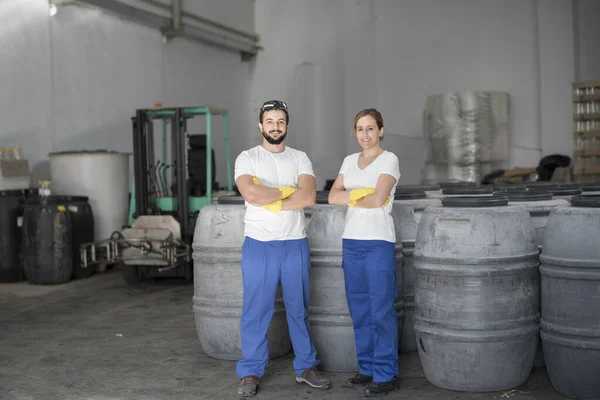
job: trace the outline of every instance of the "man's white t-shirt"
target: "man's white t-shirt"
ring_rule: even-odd
[[[398,157],[392,152],[385,151],[368,166],[362,170],[358,167],[359,153],[351,154],[345,158],[339,172],[344,176],[343,182],[346,190],[350,190],[367,187],[374,189],[381,174],[388,174],[395,178],[396,182],[390,191],[391,201],[386,205],[382,207],[369,209],[365,208],[348,207],[346,215],[344,232],[342,238],[347,239],[370,240],[381,240],[396,243],[394,222],[392,216],[393,200],[400,175]]]
[[[312,164],[306,153],[286,146],[284,151],[280,153],[271,153],[260,145],[242,152],[235,161],[235,179],[246,174],[256,177],[261,185],[274,188],[285,186],[298,188],[299,176],[304,174],[314,176]],[[304,209],[282,210],[278,215],[259,206],[245,202],[247,209],[245,215],[245,236],[261,241],[286,240],[302,239],[306,237]]]

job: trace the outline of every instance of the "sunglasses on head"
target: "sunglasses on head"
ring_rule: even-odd
[[[264,110],[272,108],[282,109],[287,110],[287,105],[286,103],[282,101],[275,100],[273,101],[269,101],[265,103],[262,105],[261,110]]]

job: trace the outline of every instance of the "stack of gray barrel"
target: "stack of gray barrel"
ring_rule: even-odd
[[[396,236],[401,239],[403,259],[402,272],[402,293],[404,305],[404,316],[403,327],[400,332],[399,351],[404,352],[417,352],[417,345],[415,337],[414,328],[415,296],[414,297],[415,274],[413,254],[417,229],[423,212],[428,206],[441,206],[441,200],[434,198],[428,198],[425,190],[437,193],[437,187],[424,186],[420,187],[416,186],[412,187],[405,186],[397,189],[394,200],[393,211],[395,219]]]
[[[218,204],[212,204],[202,207],[196,223],[193,245],[194,277],[194,285],[193,308],[198,337],[201,345],[206,354],[216,359],[238,360],[242,357],[240,333],[240,319],[242,312],[243,288],[241,266],[241,251],[244,239],[244,217],[246,209],[243,198],[239,196],[223,196],[218,198]],[[291,349],[291,344],[281,290],[279,287],[274,304],[274,313],[267,333],[269,358],[275,358],[286,355]]]
[[[328,192],[318,192],[315,206],[308,208],[306,212],[308,220],[307,227],[307,236],[310,242],[311,260],[311,293],[309,311],[311,326],[311,334],[323,369],[327,371],[337,371],[341,372],[356,371],[358,367],[355,348],[355,341],[352,321],[350,316],[346,297],[344,277],[342,266],[342,238],[347,206],[328,205]],[[403,318],[402,287],[402,244],[398,236],[396,244],[396,250],[398,265],[397,275],[398,279],[398,299],[394,304],[397,311],[399,332],[402,331]]]
[[[541,256],[541,337],[544,350],[546,367],[553,386],[563,395],[577,399],[598,399],[600,395],[600,218],[600,195],[579,195],[571,198],[571,205],[553,209],[547,222]]]
[[[415,333],[419,356],[427,379],[436,386],[453,390],[479,392],[511,389],[524,383],[528,378],[532,369],[539,338],[540,280],[538,268],[538,249],[529,213],[523,207],[508,205],[508,198],[491,196],[486,194],[478,197],[444,197],[441,207],[428,207],[423,211],[416,235],[414,258],[416,274],[415,289]]]
[[[548,218],[551,212],[556,207],[569,205],[568,200],[553,198],[553,195],[549,190],[547,186],[546,189],[530,190],[532,189],[522,190],[510,190],[506,189],[502,191],[493,193],[493,195],[508,198],[510,205],[520,206],[530,213],[532,225],[535,233],[535,242],[538,247],[539,251],[542,251],[542,245]],[[535,367],[541,367],[545,365],[544,361],[543,350],[540,342],[538,347],[534,364]]]

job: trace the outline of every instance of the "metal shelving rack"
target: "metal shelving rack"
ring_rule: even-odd
[[[595,182],[600,182],[600,81],[573,82],[574,126],[574,146],[573,169],[574,181],[578,183]]]

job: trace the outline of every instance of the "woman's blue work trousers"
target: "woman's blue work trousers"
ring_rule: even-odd
[[[398,296],[396,271],[397,265],[394,243],[378,240],[359,240],[343,239],[343,267],[347,300],[351,317],[353,322],[357,355],[360,374],[373,377],[373,382],[386,382],[398,375],[398,319],[394,304]]]

